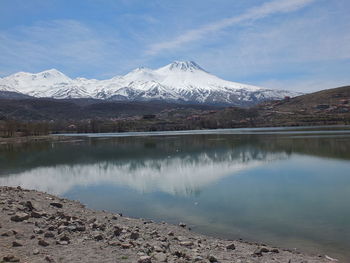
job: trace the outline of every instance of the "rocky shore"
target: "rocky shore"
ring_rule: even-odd
[[[312,263],[329,262],[333,260],[325,256],[310,256],[289,250],[270,247],[262,244],[224,240],[206,236],[191,232],[183,222],[178,225],[172,225],[164,223],[156,223],[149,220],[128,218],[121,215],[102,211],[96,211],[88,209],[78,202],[61,198],[37,191],[10,187],[0,187],[0,262],[131,262],[140,263],[163,262],[222,262],[248,263],[259,262]]]

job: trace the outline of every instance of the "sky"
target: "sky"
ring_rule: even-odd
[[[140,66],[158,68],[177,60],[192,60],[209,72],[223,79],[270,88],[307,92],[350,84],[350,0],[141,0],[0,0],[0,78],[19,71],[36,73],[47,69],[55,68],[72,78],[79,77],[102,79],[124,74]]]

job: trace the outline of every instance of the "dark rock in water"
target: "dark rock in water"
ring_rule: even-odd
[[[179,226],[185,228],[186,226],[186,224],[182,222],[181,223],[180,221]]]
[[[152,263],[151,257],[149,256],[141,256],[138,261],[138,263]]]
[[[19,247],[24,245],[18,241],[13,241],[12,244],[13,247]]]
[[[19,261],[21,260],[13,255],[6,255],[8,256],[4,256],[2,260],[5,262],[21,262]]]
[[[38,245],[46,247],[47,246],[49,246],[49,243],[46,241],[42,239],[41,238],[38,242]]]
[[[50,202],[50,205],[55,207],[57,208],[61,208],[64,206],[60,203],[56,202],[52,202],[51,204]]]
[[[234,250],[236,248],[233,242],[231,245],[230,243],[227,247],[226,245],[226,249],[230,250]]]
[[[29,214],[23,212],[19,212],[17,213],[13,216],[10,219],[15,222],[19,222],[29,219]]]

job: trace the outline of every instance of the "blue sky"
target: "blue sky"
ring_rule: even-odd
[[[0,0],[0,77],[20,71],[37,72],[52,68],[56,68],[71,77],[82,77],[102,79],[126,73],[139,66],[157,68],[176,60],[193,60],[210,72],[224,79],[272,88],[278,88],[308,92],[350,84],[350,0],[153,0],[23,0]]]

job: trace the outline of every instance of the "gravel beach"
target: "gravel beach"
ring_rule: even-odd
[[[139,263],[162,262],[222,262],[249,263],[258,262],[311,263],[330,262],[335,261],[323,255],[317,255],[313,256],[286,249],[275,248],[261,244],[239,241],[230,241],[202,235],[190,231],[184,223],[173,225],[165,223],[156,223],[149,220],[128,218],[121,215],[102,211],[90,210],[80,203],[33,190],[9,187],[0,187],[0,262],[132,262]]]

